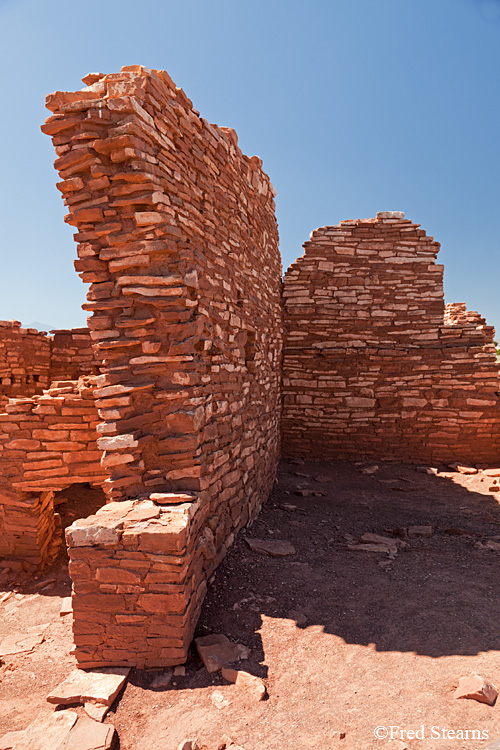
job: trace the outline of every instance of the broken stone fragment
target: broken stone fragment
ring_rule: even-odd
[[[181,665],[174,668],[174,673],[173,671],[174,676],[179,677],[184,677],[186,674],[186,668],[182,665]]]
[[[402,543],[393,538],[387,537],[380,535],[374,533],[366,532],[359,538],[358,542],[365,544],[382,544],[390,547]]]
[[[150,686],[151,689],[160,689],[168,687],[172,679],[173,673],[171,669],[164,671],[155,677],[151,683]]]
[[[65,597],[62,599],[60,612],[60,616],[62,617],[68,614],[72,614],[72,599],[70,595],[69,597]]]
[[[231,705],[231,700],[224,695],[221,691],[216,690],[212,693],[211,700],[212,704],[218,709],[220,710],[227,707]]]
[[[395,543],[391,545],[383,544],[376,544],[362,543],[360,544],[348,544],[347,549],[351,551],[358,551],[371,552],[382,553],[397,554],[398,549]]]
[[[187,739],[180,742],[177,748],[177,750],[199,750],[199,746],[198,743],[196,739]]]
[[[297,510],[297,506],[292,504],[285,503],[280,505],[280,508],[284,510],[289,512],[293,512]]]
[[[88,702],[84,704],[84,709],[88,716],[94,720],[100,722],[102,722],[106,715],[110,707],[102,704]]]
[[[92,702],[99,703],[110,707],[124,685],[131,668],[121,667],[115,668],[105,668],[89,671],[75,669],[68,678],[58,685],[47,697],[47,701],[52,704],[63,705]]]
[[[360,469],[360,473],[367,475],[370,475],[375,473],[379,470],[379,466],[375,464],[373,464]]]
[[[466,475],[473,475],[478,473],[478,469],[472,466],[456,465],[456,468],[459,473]]]
[[[490,705],[494,704],[498,695],[498,689],[479,675],[474,673],[474,674],[460,678],[458,686],[453,696],[457,699],[463,698],[475,700]]]
[[[491,478],[500,477],[500,468],[490,468],[488,469],[484,469],[482,472],[484,475]]]
[[[428,538],[432,537],[433,533],[433,527],[428,525],[417,525],[413,526],[408,526],[408,537],[417,537]]]
[[[257,538],[246,538],[245,540],[250,548],[255,552],[272,556],[278,557],[296,554],[295,548],[287,541],[276,540],[276,541],[256,539]]]
[[[257,677],[249,673],[242,670],[223,668],[222,673],[223,678],[241,688],[250,695],[257,700],[260,701],[264,699],[266,695],[266,688],[263,682]]]
[[[249,653],[249,649],[242,644],[236,644],[232,642],[223,634],[212,634],[210,635],[197,638],[195,640],[198,653],[204,665],[208,672],[213,673],[219,671],[225,666],[233,662],[248,658]]]
[[[307,497],[325,497],[324,493],[311,489],[299,489],[295,491],[298,496]]]

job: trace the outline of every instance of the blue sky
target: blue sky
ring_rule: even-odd
[[[500,0],[142,0],[84,0],[0,0],[0,59],[2,71],[0,135],[2,146],[0,319],[16,318],[27,324],[36,320],[61,328],[86,324],[81,308],[86,288],[72,268],[76,249],[56,184],[52,143],[38,128],[48,114],[43,101],[48,92],[81,88],[81,77],[90,71],[114,72],[127,63],[166,69],[209,121],[236,128],[243,153],[259,155],[277,191],[277,211],[284,268],[303,252],[301,247],[313,228],[345,219],[372,217],[379,210],[402,210],[443,245],[438,261],[445,264],[445,301],[464,301],[500,330],[500,224],[499,220],[500,178]]]

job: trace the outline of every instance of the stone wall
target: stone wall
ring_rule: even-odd
[[[131,65],[115,75],[87,75],[83,91],[51,94],[46,104],[54,114],[41,129],[53,137],[61,181],[59,186],[69,210],[66,220],[77,228],[78,258],[76,266],[84,282],[91,282],[86,304],[93,343],[103,363],[96,396],[101,420],[99,445],[109,477],[105,487],[110,499],[123,502],[124,524],[128,499],[177,504],[176,495],[192,492],[193,512],[187,537],[172,519],[178,511],[162,511],[161,522],[183,540],[176,543],[189,565],[176,568],[171,582],[186,592],[182,621],[176,632],[177,655],[166,656],[150,638],[135,591],[125,591],[119,576],[92,594],[92,607],[83,606],[81,583],[89,580],[89,569],[73,566],[75,627],[90,627],[113,606],[107,592],[120,585],[127,610],[139,618],[118,647],[106,634],[100,642],[80,644],[76,656],[84,664],[115,660],[120,664],[127,649],[148,654],[149,665],[180,662],[189,644],[208,576],[219,562],[237,530],[255,515],[272,486],[279,450],[281,322],[281,271],[272,187],[257,157],[246,158],[240,151],[234,131],[207,123],[166,73]],[[179,615],[169,589],[146,578],[159,613]],[[105,560],[131,556],[122,536],[104,548],[98,565],[106,567]],[[85,536],[88,548],[100,549],[99,513]],[[74,546],[69,534],[69,553],[75,561],[85,545]],[[165,558],[171,554],[170,542],[165,547]]]
[[[54,382],[51,388],[42,394],[23,399],[11,399],[0,416],[0,557],[22,560],[32,566],[41,567],[49,561],[61,540],[54,511],[53,493],[77,482],[102,486],[106,475],[100,463],[102,451],[98,449],[96,427],[98,419],[94,396],[95,378],[83,377],[76,381]]]
[[[18,320],[0,321],[0,412],[9,398],[40,393],[49,386],[50,378],[51,343],[46,334],[35,329],[22,328]]]
[[[85,328],[51,331],[52,335],[30,328],[23,328],[18,320],[0,321],[0,412],[10,398],[40,394],[49,387],[51,381],[75,379],[84,374],[96,374],[99,370],[92,346],[89,329]]]
[[[405,214],[379,213],[376,219],[349,221],[315,230],[304,246],[305,254],[291,265],[284,277],[283,454],[324,459],[365,456],[412,461],[460,461],[494,463],[500,459],[500,380],[493,342],[494,330],[475,312],[467,312],[462,303],[443,306],[443,267],[434,263],[440,246],[417,225],[403,218]]]
[[[51,331],[51,352],[50,375],[51,381],[76,380],[82,375],[99,374],[99,364],[95,356],[89,329],[85,328],[76,328],[74,329],[58,329]]]

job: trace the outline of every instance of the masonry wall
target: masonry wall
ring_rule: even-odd
[[[500,459],[500,380],[493,342],[494,330],[475,312],[467,312],[464,304],[443,305],[443,267],[434,263],[440,246],[417,225],[397,215],[381,213],[374,219],[341,222],[338,226],[316,229],[304,246],[304,255],[291,265],[284,278],[283,449],[285,455],[324,459],[365,456],[412,461],[460,461],[494,463]]]
[[[51,332],[51,352],[50,377],[51,381],[76,380],[82,375],[99,374],[99,363],[95,355],[89,329],[85,328],[75,328],[73,329],[57,329]]]
[[[78,258],[76,266],[84,282],[91,282],[86,304],[93,343],[103,362],[97,393],[103,461],[110,475],[105,487],[110,499],[120,501],[160,497],[162,505],[179,504],[168,498],[188,491],[196,511],[178,553],[189,563],[175,573],[175,583],[188,593],[176,637],[159,651],[154,642],[139,651],[149,664],[183,661],[208,578],[238,529],[254,515],[272,488],[279,451],[281,321],[281,271],[272,187],[257,157],[246,158],[240,151],[234,131],[207,123],[165,72],[131,66],[114,75],[85,77],[88,87],[79,92],[50,94],[46,105],[54,112],[42,129],[53,137],[61,180],[59,187],[70,210],[66,220],[77,228]],[[110,579],[86,605],[86,594],[78,589],[80,573],[74,573],[76,627],[91,627],[117,605],[132,613],[139,607],[139,591],[128,591],[123,601],[112,600],[122,583]],[[114,660],[110,651],[111,629],[98,640],[78,641],[77,658],[85,664]],[[127,646],[149,637],[146,623],[128,621],[116,659],[123,660]],[[166,614],[169,610],[169,591],[150,582],[150,606]],[[94,553],[99,546],[98,518],[85,536]],[[110,559],[126,553],[122,537],[103,552]],[[82,555],[82,546],[74,549],[70,538],[70,556]],[[112,613],[109,628],[119,623]]]
[[[23,328],[18,320],[0,321],[0,412],[9,398],[40,393],[49,385],[50,375],[51,342],[45,333],[32,329]]]
[[[99,366],[92,347],[89,329],[85,328],[52,331],[52,335],[30,328],[23,328],[18,320],[0,321],[0,412],[9,399],[41,393],[48,388],[52,380],[78,379],[80,375],[99,373]]]
[[[101,487],[106,477],[105,470],[100,463],[102,451],[98,449],[96,427],[98,418],[94,395],[95,378],[83,377],[76,381],[54,382],[49,390],[29,398],[11,400],[0,415],[0,557],[18,559],[38,567],[45,565],[53,555],[61,541],[53,504],[53,492],[63,489],[73,483],[89,483]]]

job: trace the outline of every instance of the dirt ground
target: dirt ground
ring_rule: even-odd
[[[201,750],[217,750],[225,733],[246,750],[306,750],[313,748],[364,750],[404,747],[374,735],[376,727],[385,727],[412,749],[423,748],[478,750],[500,735],[500,701],[493,707],[471,700],[456,700],[452,694],[460,677],[477,672],[500,687],[500,552],[479,546],[500,535],[500,493],[488,491],[499,483],[479,473],[470,476],[444,469],[436,476],[408,466],[380,463],[374,473],[362,473],[369,463],[282,463],[274,493],[251,528],[242,532],[215,575],[203,607],[196,635],[222,633],[252,649],[249,658],[238,666],[264,679],[269,698],[260,703],[219,676],[209,675],[193,650],[183,677],[174,677],[166,689],[151,688],[158,671],[133,671],[123,692],[105,720],[117,726],[120,750],[176,750],[180,740],[197,737]],[[39,711],[52,711],[44,698],[73,668],[70,614],[60,618],[61,598],[71,593],[64,552],[43,578],[13,589],[0,587],[0,641],[11,634],[43,634],[45,639],[30,653],[6,656],[0,670],[0,732],[23,729]],[[364,532],[400,535],[411,525],[432,525],[431,538],[409,538],[392,561],[387,554],[347,549]],[[279,559],[250,551],[244,537],[291,541],[297,553]],[[60,507],[63,517],[84,505],[86,516],[101,499],[80,487],[72,502]],[[419,730],[420,738],[409,738],[408,730]]]

